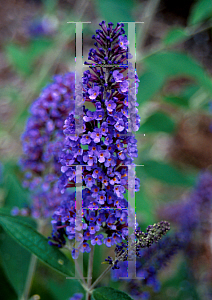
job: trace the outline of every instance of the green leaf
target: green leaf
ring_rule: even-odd
[[[164,74],[155,73],[153,69],[152,71],[147,71],[140,76],[139,79],[140,80],[138,89],[137,100],[139,104],[151,99],[163,86],[166,78],[162,75]]]
[[[32,66],[31,57],[27,56],[27,52],[26,49],[24,49],[14,44],[8,44],[5,49],[7,58],[10,63],[15,69],[15,70],[19,72],[24,76],[25,76],[29,75],[32,71]]]
[[[111,0],[106,0],[108,1],[102,0],[97,0],[99,1],[95,1],[97,10],[102,19],[108,22],[113,22],[115,25],[118,21],[119,22],[135,21],[132,17],[131,13],[133,6],[133,2],[135,1],[129,0],[115,0],[117,1]]]
[[[29,46],[25,47],[25,48],[15,44],[11,43],[7,45],[6,45],[5,49],[6,55],[10,63],[14,68],[16,71],[20,72],[23,76],[27,76],[31,74],[33,70],[33,64],[37,58],[38,58],[42,55],[53,45],[53,41],[43,38],[39,38],[41,39],[32,40]]]
[[[24,249],[9,235],[0,227],[0,254],[2,262],[3,267],[6,275],[16,292],[19,296],[22,294],[27,276],[31,255],[28,251]],[[23,189],[20,184],[16,175],[15,169],[18,166],[11,163],[6,163],[3,168],[3,181],[0,186],[3,188],[6,195],[5,200],[5,206],[2,208],[0,208],[0,213],[10,215],[11,207],[16,206],[23,207],[23,203],[27,203],[27,193]],[[24,221],[34,227],[36,227],[36,223],[33,219],[28,217],[18,216],[17,218]]]
[[[28,270],[31,257],[31,253],[30,253],[22,247],[11,237],[1,228],[0,229],[0,254],[2,262],[2,265],[6,274],[8,279],[16,292],[18,296],[21,296],[23,292],[28,273]]]
[[[84,293],[84,290],[78,280],[72,280],[74,279],[69,280],[63,277],[63,280],[56,280],[54,277],[56,276],[52,276],[52,277],[53,278],[48,278],[48,291],[51,292],[53,299],[57,300],[61,300],[61,295],[63,295],[63,299],[70,299],[70,295],[71,296],[76,293]],[[54,275],[56,274],[51,274]]]
[[[139,132],[145,133],[152,132],[162,132],[171,133],[174,131],[175,127],[175,122],[167,115],[161,112],[157,112],[153,114],[140,126]]]
[[[144,62],[148,71],[154,72],[163,77],[167,79],[171,77],[184,75],[197,81],[205,89],[212,95],[212,80],[211,78],[204,69],[204,68],[199,65],[196,61],[187,55],[182,53],[175,52],[169,51],[162,51],[162,52],[154,54],[145,58]]]
[[[194,5],[191,12],[188,23],[190,25],[194,25],[196,24],[204,21],[210,17],[212,17],[212,1],[210,0],[198,0]]]
[[[46,14],[55,13],[56,15],[55,11],[57,7],[58,3],[58,0],[43,0],[43,4],[45,8]]]
[[[171,96],[167,96],[169,97],[164,97],[163,100],[170,103],[174,104],[178,106],[181,106],[185,108],[189,108],[189,104],[188,99],[178,96],[179,97]]]
[[[25,222],[15,217],[9,216],[5,214],[0,213],[0,223],[7,232],[19,243],[28,250],[34,254],[42,261],[59,272],[67,276],[73,276],[73,273],[72,273],[74,266],[73,262],[71,261],[57,248],[48,244],[48,239],[36,231],[33,227],[29,225]]]
[[[193,275],[190,271],[188,264],[185,259],[181,261],[180,260],[176,267],[174,273],[170,276],[171,275],[166,276],[165,280],[163,280],[163,283],[161,288],[164,290],[171,288],[176,291],[180,291],[174,299],[176,300],[187,299],[192,298],[190,299],[200,300],[197,290],[196,282]]]
[[[149,176],[154,178],[171,185],[180,185],[189,186],[193,184],[193,179],[186,175],[178,169],[171,165],[167,163],[160,162],[152,160],[151,160],[144,162],[144,166],[142,170]]]
[[[107,287],[101,287],[94,290],[92,295],[95,300],[133,300],[132,298],[125,293],[120,291],[113,288]]]
[[[17,296],[13,288],[8,281],[8,280],[5,275],[3,271],[1,265],[0,268],[0,287],[1,295],[1,299],[12,300],[17,300]]]
[[[173,45],[182,41],[188,37],[187,33],[185,32],[184,28],[179,27],[177,28],[173,28],[168,32],[163,40],[164,45],[169,46]]]
[[[33,60],[38,57],[42,55],[53,45],[53,41],[45,38],[36,38],[38,39],[32,40],[30,44],[27,53],[28,51],[28,56]]]
[[[144,185],[141,186],[139,192],[136,193],[136,215],[138,220],[142,220],[142,224],[143,223],[146,225],[145,228],[150,224],[155,222],[155,218],[154,213],[155,209],[154,202],[150,200],[146,193]],[[136,173],[138,177],[139,179],[140,177],[138,172],[136,169]]]
[[[25,190],[24,190],[19,181],[16,175],[15,168],[16,167],[10,164],[5,164],[3,170],[3,181],[2,186],[5,191],[6,195],[5,200],[5,205],[4,207],[11,209],[15,206],[17,206],[21,208],[24,204],[28,204],[29,202],[29,193]]]
[[[200,88],[200,86],[196,85],[191,85],[186,87],[185,87],[183,91],[180,93],[180,97],[182,97],[186,99],[188,102],[189,100]]]

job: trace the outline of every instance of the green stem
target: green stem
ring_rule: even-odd
[[[125,252],[123,253],[122,253],[116,257],[115,258],[113,261],[113,264],[109,265],[103,272],[90,287],[88,287],[90,293],[92,293],[92,292],[94,288],[103,278],[110,270],[113,266],[117,258],[119,261],[123,261],[124,258],[126,254]],[[128,245],[128,251],[130,251],[134,249],[135,245],[134,244],[130,245],[132,246]]]
[[[22,296],[21,294],[20,300],[27,300],[29,296],[30,289],[31,287],[34,274],[36,267],[37,258],[36,256],[32,254],[31,257],[29,266],[28,273],[25,285],[23,292]],[[39,220],[38,222],[38,226],[37,230],[39,233],[43,233],[44,227],[45,229],[46,221],[42,220]]]
[[[79,266],[77,259],[75,261],[75,266],[78,273],[80,277],[80,279],[79,280],[84,289],[87,291],[87,285],[84,279],[82,271]]]
[[[91,293],[94,288],[102,279],[109,271],[112,267],[114,265],[109,265],[107,269],[105,269],[105,270],[96,280],[91,286],[89,289]]]
[[[31,257],[28,273],[27,279],[26,281],[24,290],[22,295],[20,299],[21,300],[27,300],[28,298],[28,297],[30,290],[31,286],[34,273],[34,272],[36,268],[37,257],[34,255],[31,256]]]
[[[93,264],[94,252],[94,246],[91,245],[91,251],[89,255],[89,263],[88,267],[87,284],[88,290],[90,289],[92,281]],[[90,300],[91,299],[91,295],[89,291],[87,291],[86,294],[86,300]]]
[[[147,58],[152,56],[153,55],[158,53],[161,51],[165,50],[169,50],[175,46],[184,42],[189,39],[193,36],[206,30],[211,29],[212,25],[212,22],[210,22],[198,28],[195,26],[191,28],[189,27],[185,28],[185,32],[187,33],[187,36],[186,36],[180,40],[180,41],[173,45],[173,44],[169,46],[159,44],[157,48],[155,50],[149,51],[149,54],[143,55],[142,55],[138,61],[141,62]]]
[[[160,2],[160,0],[152,0],[148,2],[147,3],[145,7],[144,14],[142,17],[144,17],[144,21],[145,20],[143,25],[141,25],[141,29],[140,31],[141,33],[139,37],[140,39],[139,46],[142,52],[146,38],[149,31],[149,29],[154,18],[159,4]]]

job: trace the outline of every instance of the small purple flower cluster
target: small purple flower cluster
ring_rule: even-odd
[[[157,243],[148,248],[143,249],[139,251],[139,256],[136,261],[136,275],[140,280],[129,279],[126,286],[128,291],[133,297],[135,300],[146,299],[150,299],[150,293],[144,290],[146,286],[153,288],[153,292],[158,292],[160,288],[160,283],[157,277],[158,271],[162,269],[170,260],[174,256],[177,251],[183,247],[183,243],[180,236],[178,233],[171,236],[167,236],[162,239]],[[120,268],[112,270],[112,278],[115,282],[120,277],[128,277],[128,261],[123,261],[119,263]]]
[[[211,263],[211,258],[210,254],[208,255],[210,247],[211,231],[212,196],[212,174],[208,169],[199,174],[196,184],[191,192],[184,197],[181,201],[167,205],[159,211],[159,215],[164,217],[176,224],[181,240],[182,249],[190,270],[189,271],[193,273],[195,278],[197,279],[196,283],[200,286],[204,283],[204,291],[202,295],[203,299],[206,299],[211,291],[211,271],[210,267]],[[204,276],[202,276],[202,271],[204,268]]]
[[[64,121],[68,115],[74,108],[75,75],[74,73],[68,73],[63,76],[59,75],[55,76],[53,82],[43,89],[38,99],[35,100],[30,109],[31,116],[28,120],[24,134],[22,135],[22,139],[24,155],[19,162],[25,174],[25,178],[23,185],[33,191],[33,203],[31,209],[32,216],[35,218],[51,216],[56,207],[60,204],[65,195],[61,195],[57,182],[60,175],[61,166],[59,162],[59,154],[62,150],[63,146],[63,125]]]
[[[53,232],[50,244],[64,246],[64,235],[70,240],[75,238],[80,244],[72,250],[72,255],[75,259],[79,252],[90,252],[89,240],[92,245],[104,243],[108,247],[118,243],[125,239],[128,233],[128,211],[128,203],[124,194],[128,191],[139,191],[139,181],[136,177],[134,187],[128,181],[128,176],[135,176],[135,172],[129,172],[128,166],[133,166],[134,157],[137,157],[137,142],[134,135],[128,132],[128,121],[131,117],[133,131],[139,130],[139,120],[136,98],[128,93],[134,87],[134,92],[138,84],[137,75],[131,70],[133,65],[127,64],[129,55],[127,46],[128,42],[123,28],[124,24],[118,23],[114,30],[111,22],[107,27],[104,21],[99,24],[103,30],[97,30],[94,36],[96,49],[90,49],[88,58],[98,65],[86,63],[89,67],[82,77],[84,102],[92,102],[96,109],[92,111],[83,106],[83,113],[81,117],[83,121],[82,133],[77,135],[75,131],[77,122],[74,111],[70,113],[64,124],[65,147],[60,158],[62,175],[60,181],[60,185],[63,193],[67,188],[76,187],[76,172],[75,165],[82,165],[82,172],[83,224],[76,226],[75,221],[76,213],[74,195],[63,201],[53,215]],[[130,82],[129,78],[133,79],[133,83]],[[77,232],[83,229],[83,233]],[[76,96],[76,100],[81,97]]]
[[[81,293],[76,293],[68,300],[81,300],[83,298],[83,294]]]
[[[212,196],[212,173],[208,171],[203,171],[199,176],[196,185],[193,190],[183,201],[174,203],[165,207],[161,209],[160,215],[162,215],[173,222],[179,225],[179,230],[183,233],[188,244],[193,237],[196,231],[202,231],[209,230],[208,226],[211,218]]]
[[[29,25],[28,28],[28,32],[30,36],[30,37],[35,38],[46,36],[51,36],[55,34],[58,27],[58,19],[54,16],[55,17],[51,16],[45,15],[41,18],[32,20]]]

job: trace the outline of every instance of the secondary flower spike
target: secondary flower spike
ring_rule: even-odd
[[[40,95],[33,103],[30,109],[31,115],[28,120],[25,131],[22,136],[22,141],[24,154],[20,161],[20,164],[25,174],[24,186],[33,191],[33,201],[31,209],[32,216],[36,218],[45,217],[43,218],[50,217],[56,208],[66,196],[61,194],[58,185],[58,179],[61,173],[60,172],[61,166],[59,162],[59,154],[62,150],[63,136],[63,124],[68,115],[74,108],[74,103],[73,99],[75,88],[75,73],[68,73],[63,76],[59,75],[55,76],[53,82],[44,88]],[[11,212],[15,214],[15,209]]]
[[[126,199],[126,193],[128,189],[139,191],[139,180],[135,177],[135,186],[131,187],[128,183],[128,166],[133,164],[134,157],[137,157],[137,142],[134,135],[128,132],[129,115],[131,117],[134,131],[138,130],[140,121],[137,108],[136,97],[130,96],[129,90],[133,85],[128,77],[129,73],[137,90],[138,78],[134,72],[130,72],[132,66],[128,61],[129,53],[127,37],[125,36],[124,25],[119,23],[114,27],[111,22],[107,24],[103,21],[93,37],[95,48],[90,48],[88,59],[93,63],[85,62],[89,67],[84,73],[82,80],[83,84],[83,97],[84,101],[82,118],[83,122],[82,134],[76,135],[75,131],[77,122],[74,111],[70,113],[64,124],[65,145],[60,159],[62,175],[60,179],[60,186],[63,193],[69,188],[76,186],[76,165],[82,166],[83,206],[83,223],[76,227],[75,222],[76,213],[75,206],[75,193],[71,194],[62,203],[54,213],[52,222],[53,226],[52,236],[49,243],[61,247],[65,244],[65,235],[70,240],[74,239],[79,243],[73,248],[72,255],[75,259],[79,252],[90,252],[90,244],[104,244],[108,247],[126,240],[128,223],[128,203]],[[95,112],[85,107],[88,101],[94,105]],[[77,94],[74,101],[82,101]],[[79,231],[83,228],[83,234]]]

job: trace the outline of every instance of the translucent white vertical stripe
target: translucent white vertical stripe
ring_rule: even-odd
[[[83,132],[83,121],[82,117],[83,113],[83,96],[82,85],[83,67],[83,63],[82,42],[82,34],[83,24],[80,22],[76,22],[75,35],[76,39],[75,40],[75,133],[78,135]]]

